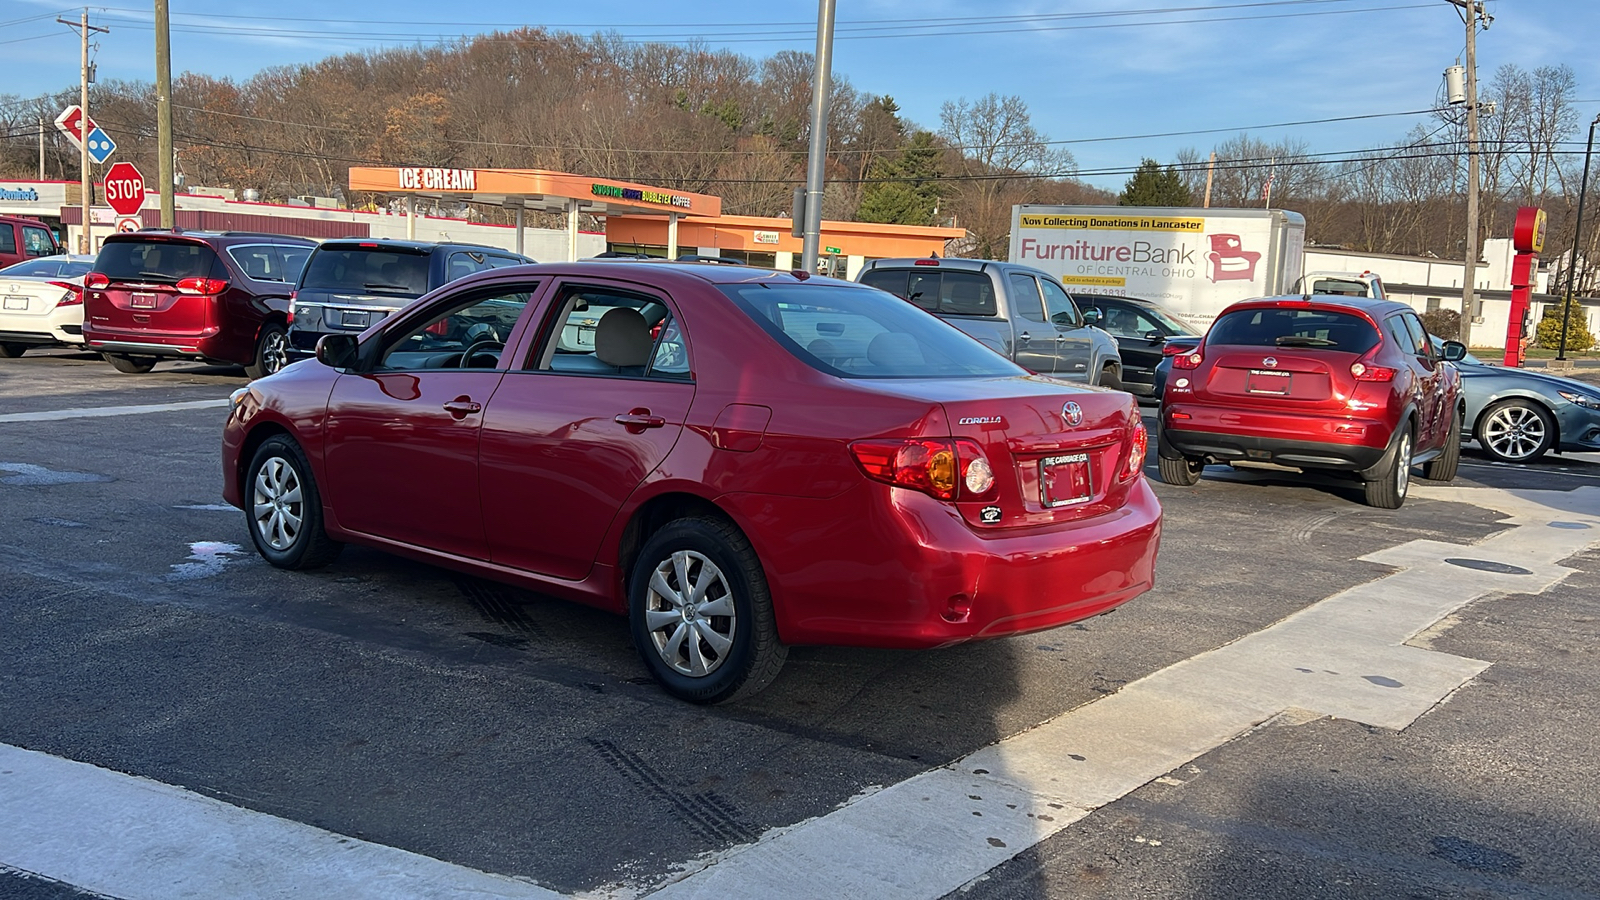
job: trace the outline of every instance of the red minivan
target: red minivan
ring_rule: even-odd
[[[7,216],[0,216],[0,269],[17,263],[40,257],[55,255],[63,252],[50,229],[43,223],[35,219]]]
[[[1242,301],[1224,309],[1198,347],[1175,355],[1162,399],[1158,452],[1160,478],[1170,484],[1195,485],[1206,463],[1262,463],[1351,474],[1363,483],[1368,505],[1398,509],[1407,494],[1412,466],[1423,465],[1426,478],[1447,481],[1454,477],[1459,459],[1459,424],[1463,419],[1460,377],[1452,363],[1465,357],[1464,345],[1448,341],[1437,354],[1416,313],[1407,304],[1367,298],[1307,295]]]
[[[85,282],[84,339],[121,373],[145,373],[161,359],[189,359],[243,365],[251,379],[274,373],[288,363],[287,327],[290,298],[295,284],[316,242],[309,239],[271,234],[156,231],[108,235]]]

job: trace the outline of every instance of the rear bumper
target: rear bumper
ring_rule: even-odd
[[[48,313],[39,315],[0,315],[0,341],[33,344],[46,344],[57,343],[77,345],[84,343],[82,332],[83,307],[79,304],[63,308],[57,307]]]
[[[1292,467],[1363,471],[1378,463],[1387,451],[1395,426],[1384,418],[1292,412],[1280,412],[1169,401],[1161,410],[1161,448],[1169,455],[1174,452],[1190,457],[1206,457],[1220,462],[1243,461],[1269,462]]]
[[[1387,447],[1374,448],[1356,444],[1336,443],[1177,429],[1169,429],[1164,425],[1160,443],[1163,450],[1169,449],[1187,457],[1205,457],[1221,462],[1244,461],[1267,462],[1290,467],[1356,471],[1369,469],[1382,459]]]
[[[787,643],[849,645],[896,648],[931,648],[1052,628],[1103,613],[1152,588],[1162,519],[1159,503],[1142,477],[1131,487],[1127,504],[1105,515],[1060,525],[980,533],[963,521],[953,508],[918,492],[878,485],[862,485],[841,497],[824,500],[731,494],[721,500],[742,521],[807,523],[776,534],[748,528],[769,577],[781,637]]]
[[[103,352],[140,356],[218,361],[243,364],[250,361],[235,359],[219,334],[203,335],[172,335],[133,333],[111,331],[85,326],[82,342],[90,349]]]

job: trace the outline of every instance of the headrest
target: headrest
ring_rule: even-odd
[[[870,362],[877,366],[899,369],[916,368],[924,366],[925,362],[919,345],[914,337],[908,333],[894,332],[884,332],[875,336],[868,345],[867,355]]]
[[[598,325],[595,336],[595,354],[600,361],[608,365],[619,367],[642,367],[647,363],[653,341],[648,324],[640,312],[629,307],[617,307],[605,312]]]

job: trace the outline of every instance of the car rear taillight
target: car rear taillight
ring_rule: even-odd
[[[1148,433],[1141,419],[1135,422],[1129,444],[1129,449],[1124,477],[1130,479],[1142,473],[1148,448]]]
[[[201,295],[217,295],[222,293],[228,288],[227,280],[201,277],[191,277],[179,280],[176,284],[177,290],[181,293]]]
[[[1350,366],[1350,372],[1358,382],[1377,382],[1384,383],[1391,382],[1397,374],[1397,370],[1393,368],[1375,365],[1373,361],[1380,347],[1375,347]]]
[[[921,491],[942,500],[979,500],[991,498],[995,493],[994,472],[979,444],[967,439],[950,439],[924,438],[899,440],[868,440],[851,443],[850,449],[859,466],[868,477],[880,482]]]
[[[102,289],[108,287],[111,282],[110,278],[106,274],[98,272],[92,272],[85,276],[84,287],[90,289]]]
[[[1189,370],[1198,369],[1203,361],[1203,355],[1198,349],[1182,353],[1173,356],[1173,368]]]
[[[940,260],[933,258],[916,259],[913,265],[920,266],[940,266]]]
[[[289,305],[286,324],[292,326],[295,319],[295,307],[297,296],[297,291],[292,291],[289,297]]]
[[[63,289],[67,292],[57,303],[57,307],[83,304],[83,288],[74,283],[61,281],[51,281],[52,285]]]

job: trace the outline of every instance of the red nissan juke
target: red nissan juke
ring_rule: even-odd
[[[841,281],[751,268],[674,263],[589,262],[504,268],[468,277],[430,294],[361,334],[323,337],[316,356],[237,391],[223,437],[224,496],[243,511],[260,555],[280,568],[305,569],[330,563],[344,542],[354,542],[626,614],[643,661],[666,691],[693,702],[718,702],[752,694],[775,678],[791,643],[930,648],[1054,627],[1107,611],[1152,587],[1162,510],[1142,475],[1147,436],[1130,395],[1033,376],[928,313],[883,291]]]

